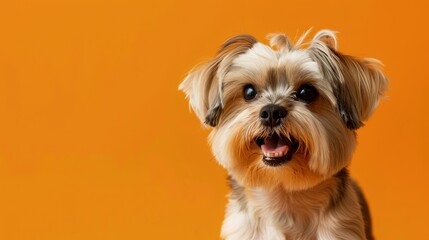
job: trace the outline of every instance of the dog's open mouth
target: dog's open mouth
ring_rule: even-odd
[[[293,154],[296,152],[298,144],[294,138],[290,136],[290,140],[284,136],[274,133],[268,137],[260,137],[256,139],[256,144],[261,148],[263,155],[262,159],[265,164],[269,166],[278,166],[283,164],[287,162],[291,159]]]

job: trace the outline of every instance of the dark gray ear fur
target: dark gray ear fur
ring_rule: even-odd
[[[223,78],[228,71],[234,59],[239,55],[245,52],[253,46],[257,41],[255,38],[249,35],[239,35],[230,39],[223,44],[216,57],[207,63],[202,65],[191,71],[179,87],[179,90],[184,91],[189,99],[191,107],[202,122],[214,128],[218,124],[223,107],[222,94],[222,90]]]
[[[339,114],[348,128],[354,130],[359,128],[364,125],[363,122],[367,120],[378,104],[380,97],[384,94],[388,80],[379,69],[379,62],[371,59],[359,60],[351,56],[341,54],[336,49],[336,40],[332,40],[332,35],[327,36],[322,34],[319,38],[315,38],[311,44],[309,50],[312,59],[317,62],[324,78],[330,83],[332,87],[337,100],[337,106]],[[328,42],[335,42],[334,46]],[[326,38],[328,41],[321,39]]]

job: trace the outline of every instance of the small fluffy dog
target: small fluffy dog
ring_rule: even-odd
[[[248,35],[239,35],[225,42],[215,58],[191,71],[178,89],[185,92],[192,108],[201,121],[213,129],[209,137],[215,159],[229,172],[229,181],[232,188],[221,233],[222,237],[229,240],[332,239],[373,239],[368,208],[360,190],[350,177],[347,169],[356,145],[356,129],[360,128],[375,109],[386,88],[387,80],[379,68],[379,62],[372,59],[360,59],[337,52],[337,42],[334,32],[322,29],[311,41],[304,43],[308,31],[293,45],[284,34],[273,34],[269,36],[270,46],[265,45]]]

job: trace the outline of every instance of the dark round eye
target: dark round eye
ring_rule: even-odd
[[[315,87],[311,86],[311,85],[306,84],[302,86],[301,86],[296,93],[296,97],[306,102],[311,102],[315,100],[318,95],[318,93]]]
[[[252,85],[249,84],[244,87],[243,92],[244,99],[249,100],[247,101],[254,99],[256,97],[257,93],[255,89]]]

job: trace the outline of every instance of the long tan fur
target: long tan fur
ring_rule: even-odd
[[[202,122],[213,128],[209,138],[213,153],[219,163],[228,170],[232,189],[221,234],[223,238],[230,240],[285,239],[373,239],[367,215],[362,206],[366,205],[361,193],[351,181],[347,170],[356,144],[356,130],[367,120],[378,104],[380,98],[386,90],[387,79],[380,70],[376,61],[359,59],[337,52],[338,44],[334,31],[322,30],[308,43],[303,42],[308,32],[294,46],[284,34],[269,35],[271,47],[258,42],[250,35],[240,35],[227,41],[213,60],[192,71],[180,86],[190,100],[190,105]],[[296,141],[298,146],[289,162],[275,167],[264,164],[260,147],[255,143],[255,139],[267,137],[276,134]],[[260,115],[261,108],[270,104],[275,104],[287,110],[287,115],[279,126],[271,129],[261,124]],[[299,88],[305,85],[311,85],[318,91],[318,98],[310,103],[297,100],[296,95]],[[243,89],[251,84],[257,92],[256,98],[250,101],[243,98]]]

